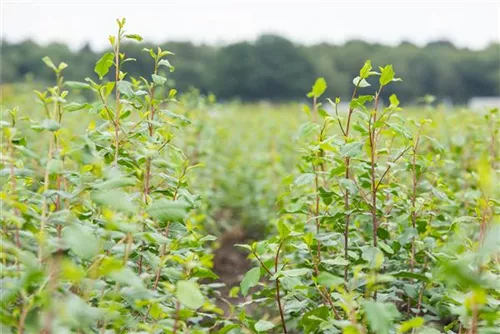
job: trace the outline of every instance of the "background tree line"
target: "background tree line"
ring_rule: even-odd
[[[254,42],[241,42],[222,46],[198,45],[188,42],[166,42],[160,46],[177,54],[172,61],[177,70],[170,74],[171,84],[185,92],[191,85],[205,92],[213,92],[221,99],[258,100],[262,99],[281,100],[302,99],[316,77],[324,76],[329,84],[327,95],[348,98],[352,89],[351,81],[357,74],[365,59],[371,59],[374,65],[393,64],[398,75],[405,78],[405,84],[393,86],[392,91],[406,101],[412,101],[430,92],[440,98],[449,98],[455,103],[463,103],[473,96],[500,96],[500,43],[493,43],[481,51],[458,48],[448,41],[436,41],[420,47],[408,42],[403,42],[396,47],[355,40],[339,45],[325,43],[309,46],[297,44],[277,35],[263,35]],[[94,65],[103,53],[94,51],[87,45],[79,50],[71,50],[66,44],[54,43],[42,47],[30,40],[17,43],[1,42],[1,83],[22,82],[26,80],[47,81],[53,79],[50,70],[42,63],[41,58],[47,55],[56,62],[64,61],[71,65],[65,70],[66,80],[81,80],[93,72]],[[122,47],[129,57],[137,58],[137,62],[125,64],[124,69],[132,76],[151,72],[149,54],[142,51],[144,45],[131,43]]]

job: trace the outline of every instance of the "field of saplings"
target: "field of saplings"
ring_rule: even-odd
[[[0,179],[1,221],[1,333],[178,333],[307,333],[382,334],[397,333],[500,334],[500,113],[498,109],[477,111],[445,108],[426,95],[419,105],[408,106],[391,91],[406,81],[391,64],[360,63],[358,76],[351,78],[352,96],[348,101],[324,94],[328,85],[336,86],[321,77],[312,82],[301,103],[263,103],[219,102],[216,96],[195,90],[177,91],[169,82],[169,73],[175,70],[175,50],[143,49],[150,56],[151,72],[135,78],[127,74],[127,41],[141,42],[143,37],[125,32],[125,20],[118,20],[117,35],[108,37],[112,50],[96,60],[94,72],[78,81],[65,81],[65,68],[79,64],[54,63],[48,56],[40,60],[53,72],[53,81],[44,85],[37,82],[2,86]]]

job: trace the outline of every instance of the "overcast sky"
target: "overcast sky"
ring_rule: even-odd
[[[1,29],[2,37],[10,41],[18,41],[29,38],[45,44],[54,41],[64,42],[76,49],[88,41],[96,50],[107,46],[107,36],[115,32],[115,18],[127,17],[127,32],[141,34],[147,40],[157,42],[168,40],[188,40],[198,43],[226,43],[243,40],[252,40],[262,33],[278,33],[296,42],[308,44],[323,42],[341,43],[354,38],[395,45],[404,40],[421,45],[433,40],[447,39],[459,46],[477,49],[485,47],[488,43],[500,40],[500,0],[490,1],[404,1],[285,1],[281,0],[269,1],[129,1],[125,0],[117,1],[41,1],[0,0],[2,4]]]

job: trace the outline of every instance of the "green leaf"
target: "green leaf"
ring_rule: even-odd
[[[311,115],[311,111],[309,106],[304,104],[302,107],[302,111],[308,116],[310,117]]]
[[[375,98],[371,95],[361,95],[356,98],[352,99],[349,104],[352,109],[359,108],[363,110],[367,109],[365,107],[366,103],[373,100]]]
[[[37,124],[32,125],[32,128],[39,131],[46,130],[53,132],[58,130],[61,128],[61,124],[56,121],[52,119],[46,119],[41,122]]]
[[[381,249],[385,252],[391,255],[395,253],[394,252],[390,246],[385,243],[381,241],[378,244]]]
[[[135,179],[131,178],[122,177],[118,177],[103,182],[93,186],[97,189],[105,190],[129,186],[134,186],[136,183]]]
[[[361,87],[359,88],[369,87],[370,85],[365,79],[358,76],[357,77],[353,79],[353,82],[354,86]]]
[[[105,100],[110,94],[111,94],[115,86],[115,82],[114,81],[110,81],[105,84],[102,85],[100,89]]]
[[[342,333],[343,334],[360,334],[360,332],[357,327],[356,327],[353,325],[349,325],[345,327],[344,326]]]
[[[415,318],[402,322],[398,331],[399,333],[403,333],[409,331],[410,329],[419,328],[423,326],[425,322],[424,318],[420,317],[415,317]]]
[[[59,159],[52,159],[48,162],[47,166],[47,170],[51,175],[54,174],[59,174],[63,169],[63,164],[61,160]]]
[[[285,270],[279,271],[272,276],[271,279],[271,280],[275,280],[276,278],[283,277],[295,277],[304,276],[309,274],[311,270],[306,268],[298,268],[300,269],[295,269]]]
[[[58,70],[52,61],[49,57],[46,56],[42,58],[42,60],[46,65],[47,66],[53,70],[56,71]]]
[[[175,53],[165,50],[163,50],[159,53],[160,57],[161,58],[162,58],[169,55],[175,55]]]
[[[187,124],[190,124],[191,122],[189,119],[182,115],[178,114],[175,113],[169,110],[163,109],[165,110],[160,110],[160,112],[174,119],[178,119]]]
[[[67,81],[63,84],[69,88],[74,89],[91,89],[91,86],[88,84],[83,82],[71,81]]]
[[[164,66],[168,68],[169,68],[170,72],[173,72],[175,69],[175,67],[171,65],[169,61],[167,59],[163,59],[158,62],[158,66]]]
[[[391,124],[387,123],[388,126],[396,133],[401,136],[403,136],[407,139],[411,139],[412,138],[411,134],[408,133],[405,128],[399,125],[390,123]]]
[[[166,83],[167,79],[166,77],[160,75],[154,74],[152,74],[152,79],[155,85],[162,86]]]
[[[339,154],[343,157],[354,157],[360,154],[362,150],[363,144],[364,143],[358,142],[352,142],[354,143],[349,143],[344,145],[341,149]]]
[[[239,248],[247,250],[251,252],[252,251],[252,247],[250,245],[244,244],[235,244],[234,246]]]
[[[333,201],[335,193],[333,192],[327,191],[324,187],[320,187],[318,190],[321,198],[326,205],[330,205]]]
[[[480,188],[487,198],[491,197],[495,190],[496,186],[493,185],[498,184],[495,176],[495,170],[491,166],[489,160],[489,155],[485,151],[478,160],[477,165],[477,172],[479,179],[479,184]]]
[[[176,287],[176,296],[182,304],[192,309],[197,309],[204,305],[204,297],[196,283],[192,281],[188,281],[184,280],[185,281],[178,281]]]
[[[290,229],[285,222],[281,219],[279,221],[278,219],[277,227],[280,238],[283,239],[287,238],[290,234]]]
[[[399,106],[400,102],[396,95],[397,94],[392,94],[389,98],[390,103],[390,107],[393,108],[395,108]]]
[[[266,331],[271,329],[275,326],[273,323],[261,319],[255,324],[254,328],[259,332]]]
[[[187,214],[187,210],[189,206],[186,202],[180,201],[173,201],[165,199],[161,199],[153,202],[149,207],[147,211],[151,217],[165,223],[175,221],[182,221]]]
[[[372,69],[371,61],[369,60],[367,60],[362,68],[361,67],[360,74],[360,78],[364,79],[369,77],[371,73],[370,73]]]
[[[477,255],[485,261],[488,261],[489,256],[495,254],[500,248],[500,220],[497,219],[490,223],[490,227],[486,235]]]
[[[96,236],[94,235],[90,229],[82,225],[77,224],[73,224],[62,229],[62,238],[64,241],[75,254],[83,259],[90,259],[97,255],[100,249],[98,240]]]
[[[344,266],[349,264],[349,263],[346,259],[339,257],[338,257],[334,259],[325,259],[320,262],[329,265],[333,265]]]
[[[325,92],[327,88],[327,84],[325,79],[323,77],[319,77],[315,82],[312,88],[312,90],[310,94],[309,93],[309,97],[313,97],[318,98]]]
[[[322,307],[315,308],[309,311],[304,314],[299,322],[299,326],[304,327],[304,333],[314,333],[318,328],[321,322],[325,321],[329,318],[330,314],[329,309],[325,306],[320,306]]]
[[[104,76],[108,73],[111,66],[113,66],[114,60],[113,62],[114,54],[110,52],[108,52],[103,55],[97,62],[94,69],[95,73],[98,74],[99,78],[102,80]]]
[[[311,173],[305,173],[300,175],[295,179],[294,183],[296,186],[300,186],[312,184],[313,179],[314,181],[315,174]]]
[[[68,67],[68,64],[67,64],[63,62],[61,62],[58,67],[57,70],[59,72]]]
[[[342,188],[346,189],[349,193],[353,194],[357,193],[358,190],[356,184],[353,180],[343,178],[339,180],[339,184]]]
[[[399,81],[402,79],[396,78],[395,77],[395,73],[393,69],[393,66],[389,64],[382,68],[381,66],[380,71],[381,69],[381,75],[379,81],[381,86],[384,86],[388,84],[393,81]]]
[[[121,190],[117,189],[104,189],[102,190],[98,190],[91,193],[91,197],[93,201],[99,205],[107,207],[119,211],[131,213],[135,212],[136,206],[131,202],[127,193]]]
[[[259,266],[254,268],[250,269],[245,275],[243,279],[240,284],[242,296],[246,296],[250,288],[257,285],[259,283],[260,275],[260,270]]]
[[[121,80],[117,82],[117,88],[120,92],[121,93],[128,97],[133,97],[135,94],[132,88],[132,84],[130,82]]]
[[[143,37],[137,34],[126,34],[124,37],[128,39],[132,39],[140,42],[143,40]]]
[[[460,286],[466,289],[475,289],[480,287],[484,284],[484,280],[482,276],[478,275],[475,271],[470,268],[470,265],[466,259],[459,259],[461,260],[448,261],[444,262],[439,269],[438,273],[441,279],[448,282],[451,286]]]
[[[144,286],[142,281],[139,276],[136,275],[133,270],[127,267],[126,268],[122,268],[118,270],[113,270],[107,275],[118,283],[130,286],[139,289],[144,289]]]
[[[389,334],[393,326],[393,321],[399,317],[399,312],[394,304],[390,303],[385,303],[370,301],[364,301],[362,304],[364,309],[367,320],[372,331],[378,334]]]
[[[418,280],[424,282],[429,282],[429,278],[424,275],[405,271],[401,271],[390,275],[394,276],[392,277],[401,278],[409,278]]]
[[[439,142],[438,140],[432,137],[426,136],[421,136],[424,138],[428,140],[436,151],[439,153],[442,153],[444,151],[443,147]]]
[[[344,283],[344,279],[340,277],[334,275],[327,272],[322,272],[318,275],[317,280],[319,284],[328,288],[339,286],[343,284]]]
[[[84,109],[88,109],[92,108],[92,105],[87,103],[79,104],[81,103],[72,102],[68,104],[64,107],[64,109],[65,111],[72,112]]]
[[[384,258],[383,252],[379,249],[375,247],[371,246],[363,246],[362,249],[362,258],[370,264],[370,267],[375,268],[379,268],[383,264]]]

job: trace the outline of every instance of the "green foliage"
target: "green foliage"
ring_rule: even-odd
[[[165,57],[173,54],[159,49],[153,54],[154,70],[152,80],[131,78],[123,69],[130,61],[119,45],[124,38],[140,41],[140,36],[124,33],[125,20],[118,20],[118,35],[109,37],[114,52],[105,53],[95,65],[95,71],[103,81],[64,82],[61,74],[67,64],[55,65],[48,57],[42,60],[55,73],[56,84],[37,94],[44,116],[41,121],[19,116],[16,109],[11,112],[11,122],[2,123],[2,135],[7,143],[1,164],[6,173],[2,175],[2,281],[7,290],[2,291],[2,331],[58,333],[73,332],[177,332],[204,327],[201,317],[194,316],[192,310],[216,314],[221,312],[210,297],[212,288],[205,283],[198,282],[200,277],[218,277],[209,270],[212,265],[210,252],[201,251],[211,239],[204,234],[191,214],[199,204],[197,197],[191,194],[186,176],[193,168],[182,151],[171,142],[188,118],[159,110],[176,105],[175,90],[165,90],[161,86],[166,80],[158,67],[173,69]],[[82,103],[77,93],[65,91],[65,87],[75,90],[91,90],[95,99]],[[116,72],[111,82],[105,79],[113,66]]]
[[[167,85],[185,93],[190,87],[195,87],[205,94],[212,92],[222,99],[265,100],[300,100],[317,76],[321,76],[332,85],[325,91],[329,96],[336,95],[345,100],[350,99],[352,88],[350,79],[359,76],[361,82],[360,87],[368,87],[368,78],[376,73],[371,64],[392,63],[398,70],[398,75],[409,80],[403,85],[396,85],[390,89],[406,102],[414,102],[420,97],[432,93],[439,99],[450,98],[455,103],[463,103],[473,96],[497,96],[500,89],[500,69],[498,59],[500,44],[494,43],[481,50],[473,50],[458,48],[448,42],[434,42],[422,47],[405,42],[397,46],[374,44],[356,40],[337,45],[323,43],[309,46],[299,45],[276,35],[262,35],[254,42],[242,42],[222,46],[198,45],[188,42],[166,42],[159,45],[163,50],[176,50],[175,72],[169,75]],[[78,50],[71,50],[64,44],[53,43],[46,46],[29,41],[10,43],[4,40],[2,44],[2,79],[4,83],[21,82],[30,77],[47,82],[51,81],[51,71],[39,61],[45,54],[55,61],[65,61],[74,65],[64,70],[68,80],[80,80],[90,74],[95,66],[98,76],[106,75],[114,60],[112,49],[108,50],[96,65],[100,56],[87,45]],[[144,47],[140,36],[126,33],[123,38],[131,62],[127,62],[127,74],[138,77],[150,72],[149,50],[157,48],[147,44],[148,54],[142,51]],[[158,64],[170,71],[174,69],[168,60],[162,59]],[[360,72],[359,67],[367,58],[372,60],[364,65]],[[386,102],[389,96],[383,93],[383,98]]]
[[[96,63],[94,70],[95,73],[100,77],[98,78],[102,80],[105,75],[109,72],[109,69],[113,66],[114,58],[114,54],[109,52],[110,53],[105,53]]]
[[[428,333],[437,332],[458,333],[466,328],[470,333],[498,327],[498,289],[486,277],[498,280],[500,273],[493,257],[483,258],[481,249],[489,248],[494,254],[492,241],[497,230],[499,208],[498,193],[491,187],[499,157],[488,148],[499,138],[496,130],[476,141],[468,148],[486,153],[468,156],[475,161],[468,172],[460,164],[462,158],[446,144],[441,144],[429,135],[434,134],[446,139],[446,133],[440,133],[449,121],[429,130],[430,121],[421,115],[416,119],[405,117],[396,93],[389,96],[390,104],[384,108],[379,105],[381,93],[390,83],[399,81],[391,64],[380,68],[380,73],[372,71],[371,61],[367,61],[353,82],[355,86],[348,110],[341,114],[338,110],[340,99],[329,100],[334,112],[323,111],[319,99],[328,87],[323,78],[317,80],[308,96],[313,106],[304,108],[310,120],[300,127],[296,145],[301,156],[296,172],[287,177],[289,188],[280,198],[284,208],[277,220],[277,233],[247,248],[272,284],[253,295],[253,301],[270,307],[281,323],[281,332],[320,333]],[[486,117],[488,123],[481,123],[469,131],[479,137],[481,125],[491,129],[498,124],[494,111]],[[371,76],[378,76],[378,86],[372,95],[359,95],[361,87],[370,87]],[[459,179],[468,178],[466,189],[444,176],[452,171]],[[470,207],[464,207],[461,202],[471,195]],[[243,281],[246,287],[252,272],[248,272]],[[441,122],[434,112],[431,117]]]
[[[178,281],[177,284],[176,291],[177,291],[176,295],[180,302],[188,307],[193,309],[197,309],[204,305],[204,297],[195,282],[189,281]]]
[[[31,98],[19,93],[2,101],[2,154],[0,174],[2,214],[2,331],[26,333],[260,333],[491,333],[500,326],[498,253],[500,236],[498,173],[500,155],[497,147],[500,122],[497,109],[480,115],[458,110],[448,114],[439,109],[405,109],[404,96],[422,95],[422,91],[408,92],[394,72],[402,65],[398,59],[374,72],[372,66],[381,60],[364,61],[366,44],[354,42],[333,50],[346,63],[324,66],[325,76],[314,81],[308,52],[323,63],[332,46],[314,46],[305,51],[276,36],[267,36],[253,44],[243,43],[214,50],[206,47],[201,58],[227,54],[217,60],[217,70],[225,80],[224,98],[240,94],[253,98],[302,96],[312,86],[309,106],[217,104],[213,95],[204,95],[195,89],[180,95],[173,87],[177,70],[191,70],[192,83],[204,87],[196,71],[206,71],[180,59],[170,62],[171,51],[125,43],[126,38],[139,42],[143,37],[126,33],[124,20],[118,20],[118,34],[109,38],[112,49],[97,62],[80,66],[80,62],[57,63],[43,57],[44,69],[52,71],[55,83]],[[232,287],[223,287],[213,262],[214,236],[238,224],[246,233],[221,251],[226,252],[236,242],[253,263]],[[66,82],[62,75],[79,66],[87,70],[86,74]],[[403,75],[407,81],[428,79],[421,72],[423,66],[416,61],[414,76]],[[452,54],[445,46],[426,46],[425,51]],[[297,72],[283,79],[288,61],[296,65]],[[322,104],[333,88],[342,98],[328,99],[330,109]],[[138,71],[138,62],[145,61],[153,73]],[[93,69],[101,79],[85,78]],[[190,49],[190,45],[177,44],[181,50]],[[261,69],[266,73],[264,82],[258,74]],[[14,101],[20,108],[6,108]],[[328,86],[329,77],[338,78]],[[380,102],[387,95],[389,104]]]
[[[260,269],[261,268],[257,267],[248,271],[241,282],[241,292],[244,297],[248,294],[249,287],[250,288],[257,285],[259,281],[260,277]]]

